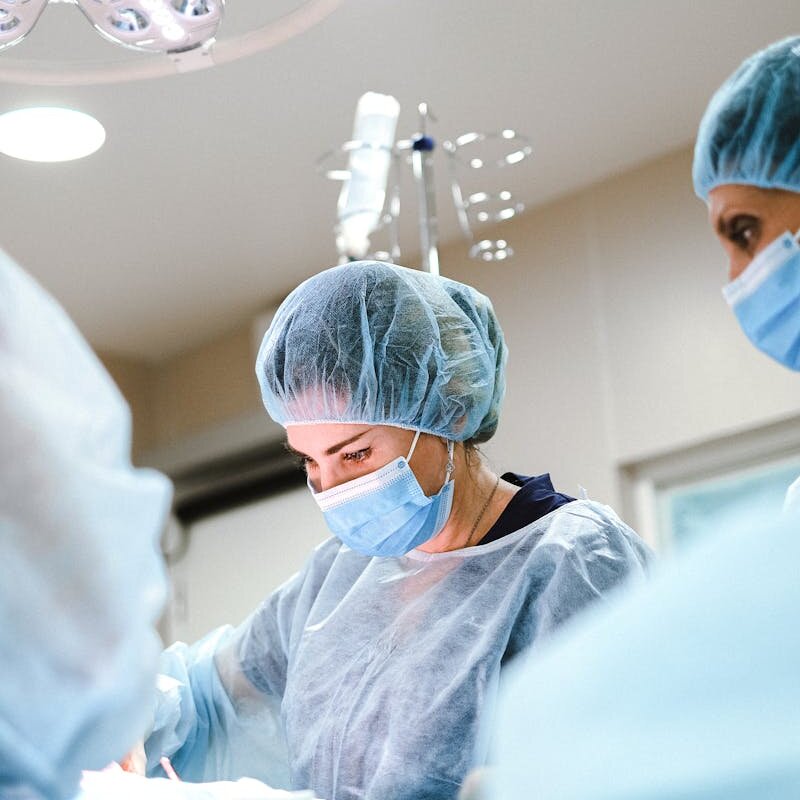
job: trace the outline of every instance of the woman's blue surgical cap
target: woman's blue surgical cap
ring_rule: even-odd
[[[707,200],[711,189],[723,184],[741,184],[800,192],[800,37],[791,37],[772,45],[748,58],[714,95],[701,122],[694,153],[693,176],[695,191],[700,198]]]
[[[488,299],[467,285],[422,272],[380,262],[360,261],[325,270],[299,285],[282,304],[263,340],[255,366],[267,412],[281,425],[337,422],[391,425],[423,431],[457,441],[486,442],[495,432],[505,388],[504,370],[507,354],[502,331]]]

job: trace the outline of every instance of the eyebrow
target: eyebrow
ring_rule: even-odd
[[[727,226],[727,221],[725,218],[729,203],[723,203],[716,211],[713,221],[716,232],[721,235],[725,233],[725,229]]]
[[[343,448],[361,438],[374,429],[371,427],[364,431],[327,449],[324,455],[333,455],[339,452]],[[289,452],[297,456],[304,457],[308,457],[306,454],[299,451],[292,447],[287,440],[284,446]]]

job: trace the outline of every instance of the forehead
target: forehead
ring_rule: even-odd
[[[317,423],[313,424],[296,424],[288,425],[286,429],[288,443],[292,446],[301,449],[298,444],[315,444],[319,446],[328,446],[364,433],[370,429],[371,425],[361,424],[333,423]]]
[[[735,214],[748,214],[760,217],[770,217],[800,210],[800,193],[779,189],[766,189],[754,186],[735,184],[725,184],[717,187],[709,192],[709,217],[714,226],[721,218]]]
[[[746,211],[750,213],[755,213],[769,205],[770,191],[751,186],[734,184],[726,184],[717,187],[709,192],[709,213],[712,220],[716,219],[731,210]]]
[[[392,426],[385,425],[338,423],[319,423],[315,424],[298,424],[288,425],[286,429],[288,443],[293,449],[306,454],[323,451],[347,441],[360,437],[369,432],[371,440],[379,439],[384,440],[390,440],[394,439],[403,440],[414,434],[410,431]]]

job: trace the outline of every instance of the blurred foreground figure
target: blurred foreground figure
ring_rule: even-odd
[[[131,467],[129,409],[105,370],[58,304],[4,255],[0,253],[0,617],[0,662],[4,666],[0,690],[0,796],[5,797],[68,798],[75,794],[82,769],[99,768],[122,756],[145,724],[159,643],[154,627],[166,596],[165,576],[157,546],[171,496],[170,483],[160,474]]]

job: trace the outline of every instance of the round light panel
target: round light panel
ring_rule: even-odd
[[[23,160],[45,162],[55,162],[75,160],[92,154],[102,146],[106,138],[103,126],[94,118],[85,113],[65,108],[51,107],[35,107],[16,110],[0,115],[0,153]]]

